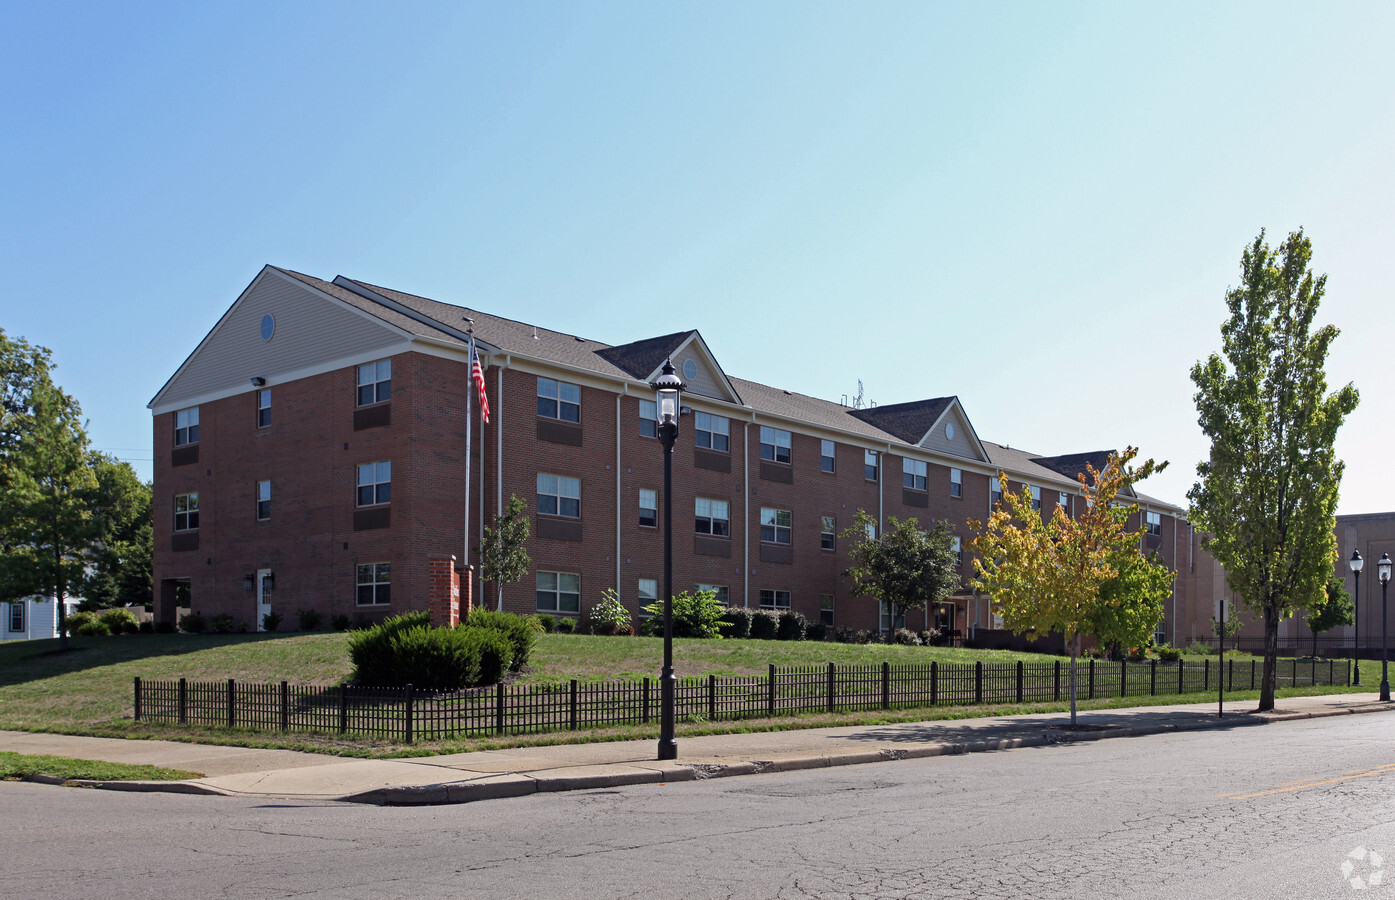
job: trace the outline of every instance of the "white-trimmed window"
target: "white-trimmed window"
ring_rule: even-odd
[[[537,478],[537,511],[541,514],[572,518],[580,518],[580,479],[545,473],[538,473]]]
[[[271,485],[270,479],[256,482],[256,520],[265,521],[270,519]]]
[[[715,599],[724,607],[729,605],[729,591],[728,586],[724,585],[698,584],[696,588],[700,591],[711,591],[715,594]]]
[[[1031,501],[1033,510],[1040,510],[1042,506],[1041,495],[1041,488],[1038,486],[1029,486],[1031,497]]]
[[[1146,530],[1149,535],[1161,536],[1161,517],[1160,513],[1152,512],[1145,513],[1146,523]]]
[[[1058,504],[1068,516],[1071,512],[1070,495],[1066,492],[1059,492],[1058,497]]]
[[[828,627],[833,627],[835,623],[835,600],[833,595],[829,594],[820,595],[820,620],[822,624]]]
[[[263,428],[268,427],[271,423],[271,389],[267,388],[257,391],[257,402],[256,423],[258,428]]]
[[[639,525],[643,527],[657,527],[657,491],[652,489],[639,489],[638,494],[639,516]]]
[[[199,496],[197,492],[176,495],[174,499],[174,531],[190,531],[199,529]]]
[[[864,525],[866,538],[869,541],[875,541],[877,538],[877,525],[870,522]]]
[[[539,416],[578,424],[580,420],[580,389],[578,385],[559,381],[539,376],[537,380],[537,408]]]
[[[761,425],[760,430],[760,458],[764,460],[787,464],[791,463],[791,432]]]
[[[640,578],[637,582],[637,596],[640,618],[650,618],[652,614],[644,608],[657,603],[659,599],[658,579]]]
[[[955,468],[950,468],[950,496],[956,498],[961,498],[963,491],[963,474],[961,469]]]
[[[760,605],[763,609],[786,610],[791,609],[791,592],[783,590],[771,590],[761,589],[759,593]]]
[[[879,452],[875,450],[865,450],[864,457],[864,470],[865,480],[874,482],[878,481],[879,467]]]
[[[391,399],[391,359],[383,359],[357,366],[357,399],[359,407],[387,401]]]
[[[12,633],[24,633],[25,629],[25,601],[21,600],[14,600],[9,603],[10,612],[9,619],[9,631]]]
[[[379,606],[389,604],[390,598],[391,564],[386,562],[357,564],[356,602],[358,606]]]
[[[924,461],[907,458],[903,458],[903,487],[920,491],[927,491],[928,464]]]
[[[835,473],[836,459],[836,444],[833,440],[820,440],[821,450],[821,471],[831,473]]]
[[[822,550],[832,551],[836,549],[836,521],[835,517],[829,516],[821,516],[821,522],[820,545]]]
[[[382,460],[358,465],[357,486],[357,505],[361,507],[390,503],[391,490],[391,460]]]
[[[199,442],[199,407],[196,406],[175,412],[175,419],[174,446],[180,446]]]
[[[695,415],[695,446],[722,452],[729,452],[730,430],[729,418],[698,411]]]
[[[639,399],[639,431],[641,436],[653,438],[658,438],[658,410],[656,401]]]
[[[962,568],[963,564],[962,537],[958,536],[951,536],[951,548],[955,555],[957,568]]]
[[[727,501],[698,497],[695,501],[695,529],[697,534],[721,537],[729,537],[729,505]]]
[[[1003,497],[1002,489],[1002,485],[998,478],[994,477],[990,477],[990,502],[991,506],[995,506],[1002,501]]]
[[[762,508],[760,512],[760,538],[762,542],[788,545],[792,543],[791,524],[791,512],[787,510],[782,510],[770,508]]]
[[[575,614],[579,612],[580,584],[580,575],[576,573],[545,571],[537,571],[536,610],[540,612]]]
[[[881,601],[879,611],[880,627],[882,631],[886,632],[905,627],[905,616],[904,612],[900,613],[893,622],[891,615],[891,605],[885,601]]]

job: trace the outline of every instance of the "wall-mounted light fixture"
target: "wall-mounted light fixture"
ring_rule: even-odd
[[[259,376],[255,376],[250,379],[253,386],[258,387],[263,387],[266,383],[266,378]]]

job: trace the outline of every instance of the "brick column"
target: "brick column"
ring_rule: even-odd
[[[455,556],[451,555],[429,556],[428,575],[428,609],[431,625],[437,627],[455,627],[460,622],[460,581],[455,565]]]
[[[474,609],[473,598],[473,583],[474,567],[468,565],[457,570],[461,579],[461,621],[468,621],[469,614]]]

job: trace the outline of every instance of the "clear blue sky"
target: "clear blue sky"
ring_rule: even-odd
[[[981,437],[1050,455],[1135,444],[1173,466],[1144,489],[1181,505],[1207,446],[1197,427],[1188,367],[1214,349],[1242,248],[1266,227],[1275,243],[1300,226],[1314,239],[1316,268],[1330,276],[1321,319],[1342,329],[1328,365],[1332,385],[1354,380],[1364,398],[1338,439],[1348,465],[1339,512],[1395,510],[1390,258],[1395,140],[1395,4],[1385,3],[356,3],[81,3],[12,1],[0,6],[1,328],[53,349],[60,383],[83,403],[94,444],[151,471],[149,400],[266,262],[332,279],[338,273],[613,343],[697,327],[731,374],[834,400],[865,383],[866,397],[882,404],[957,393]]]

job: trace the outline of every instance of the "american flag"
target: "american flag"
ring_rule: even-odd
[[[477,388],[482,419],[485,424],[489,423],[490,411],[486,391],[486,384],[481,364],[472,340],[471,343],[471,378]]]

